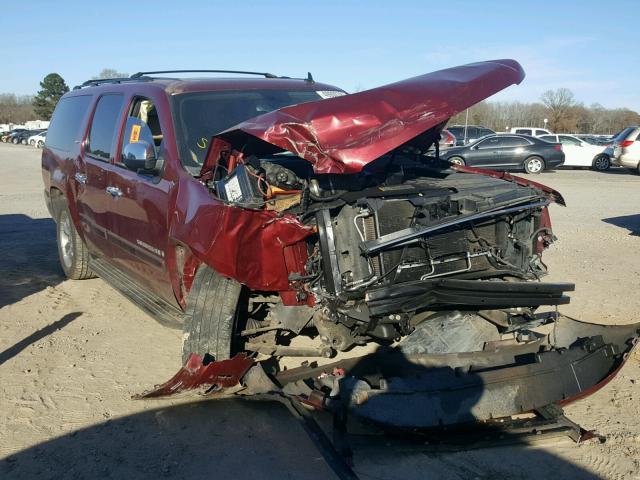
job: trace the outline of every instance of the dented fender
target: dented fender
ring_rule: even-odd
[[[234,279],[252,289],[272,291],[289,291],[291,287],[288,277],[290,273],[303,274],[306,260],[306,250],[294,246],[312,234],[312,230],[290,215],[284,215],[274,211],[248,209],[229,205],[216,198],[197,180],[187,179],[179,183],[174,216],[171,223],[170,236],[176,243],[188,245],[193,255],[221,274]],[[292,256],[289,247],[296,251]]]

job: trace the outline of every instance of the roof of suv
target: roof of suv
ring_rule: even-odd
[[[334,86],[303,79],[281,78],[241,78],[219,77],[177,78],[154,78],[145,77],[138,79],[123,79],[119,81],[109,81],[76,89],[71,92],[79,92],[96,91],[93,89],[108,90],[127,90],[141,87],[146,88],[150,86],[164,90],[168,95],[192,92],[224,90],[284,90],[288,89],[317,91],[328,90],[343,90]]]

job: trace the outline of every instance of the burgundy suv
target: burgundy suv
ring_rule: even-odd
[[[260,74],[256,77],[191,79],[161,78],[160,74],[189,72],[145,72],[127,78],[89,81],[65,95],[55,109],[42,157],[45,198],[56,223],[60,262],[68,278],[81,279],[99,275],[160,321],[184,331],[184,359],[191,353],[223,360],[242,352],[272,356],[328,357],[364,344],[395,345],[408,355],[444,353],[439,362],[463,364],[445,355],[496,348],[500,355],[486,354],[481,361],[488,369],[509,368],[526,358],[543,369],[538,357],[507,358],[504,353],[575,347],[575,358],[588,354],[573,343],[582,324],[563,320],[568,333],[543,340],[531,328],[558,320],[556,305],[567,303],[572,284],[539,282],[547,270],[540,255],[553,238],[547,207],[550,202],[564,203],[559,193],[538,183],[506,174],[450,164],[439,159],[439,135],[450,117],[525,77],[519,64],[511,60],[497,60],[448,69],[349,95],[338,88],[313,81]],[[576,384],[563,380],[544,399],[575,395],[621,365],[622,356],[601,357],[602,368]],[[536,311],[550,305],[551,312]]]

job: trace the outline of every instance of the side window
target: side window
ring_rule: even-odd
[[[543,130],[536,130],[536,135],[539,136],[548,134],[550,132]]]
[[[481,141],[476,148],[481,149],[486,149],[502,147],[503,145],[503,139],[500,137],[495,136],[497,137],[492,137]]]
[[[559,137],[560,141],[561,144],[567,146],[580,146],[581,144],[582,143],[578,140],[574,138],[567,136],[560,135]]]
[[[122,150],[117,162],[122,165],[124,161],[124,152],[127,146],[132,143],[136,143],[145,142],[154,149],[156,158],[160,158],[160,149],[163,139],[163,135],[160,127],[160,123],[156,107],[150,99],[143,97],[135,97],[132,103],[126,121],[122,145]]]
[[[478,129],[475,127],[468,127],[467,130],[467,139],[473,139],[478,138]]]
[[[82,128],[92,97],[88,95],[66,97],[59,101],[54,111],[50,126],[47,132],[46,146],[66,151],[70,151],[75,142],[80,142],[83,133]]]
[[[515,133],[520,134],[532,135],[532,130],[530,129],[517,129],[515,132]]]
[[[112,158],[113,150],[113,146],[119,116],[123,104],[124,98],[122,94],[108,94],[101,97],[98,102],[93,118],[89,135],[89,140],[86,149],[89,154],[101,160],[108,161]]]
[[[479,134],[480,138],[481,137],[488,135],[496,133],[488,129],[482,128],[484,129],[480,129]]]
[[[530,144],[530,143],[527,139],[519,137],[503,137],[502,140],[502,145],[500,146],[507,147],[517,147],[526,146]]]

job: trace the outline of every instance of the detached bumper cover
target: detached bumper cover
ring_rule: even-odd
[[[587,396],[607,384],[620,369],[638,341],[640,324],[609,326],[586,323],[560,316],[547,334],[537,334],[535,341],[502,346],[483,351],[439,354],[406,354],[400,348],[384,349],[362,357],[345,359],[318,367],[305,366],[280,372],[265,383],[266,375],[251,375],[250,368],[260,366],[242,353],[231,359],[204,365],[198,356],[192,355],[187,364],[168,382],[135,398],[153,398],[190,390],[206,393],[232,388],[240,393],[267,392],[293,396],[307,405],[320,409],[335,409],[346,408],[349,412],[379,424],[394,427],[426,428],[486,421],[539,409],[552,404],[565,404]],[[302,384],[306,391],[295,391]]]

